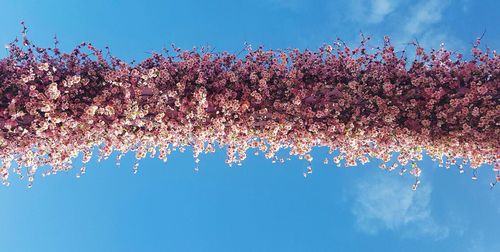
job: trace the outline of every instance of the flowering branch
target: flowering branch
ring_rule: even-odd
[[[367,37],[358,48],[350,48],[340,41],[313,51],[288,50],[278,52],[247,48],[246,55],[239,58],[235,54],[192,51],[185,51],[175,48],[176,57],[155,54],[135,66],[114,57],[104,58],[102,52],[89,43],[82,43],[70,53],[59,53],[57,38],[54,48],[39,48],[29,42],[24,25],[22,48],[15,41],[8,45],[9,55],[0,61],[0,174],[6,184],[12,161],[25,168],[31,183],[38,168],[48,164],[49,169],[43,175],[71,169],[73,159],[83,152],[83,164],[91,160],[93,147],[98,146],[100,158],[106,158],[115,150],[121,155],[133,150],[139,160],[149,153],[154,156],[158,148],[164,161],[171,150],[192,146],[194,158],[203,152],[213,152],[215,143],[227,148],[227,164],[239,163],[245,159],[248,148],[257,148],[271,159],[279,149],[288,148],[291,155],[306,156],[308,161],[313,160],[309,153],[314,146],[326,146],[341,153],[331,162],[337,164],[343,159],[348,166],[369,162],[369,157],[389,162],[393,152],[399,152],[398,161],[402,166],[422,158],[422,150],[435,159],[464,159],[474,169],[484,164],[499,165],[500,71],[500,58],[496,52],[474,46],[471,60],[464,60],[461,54],[454,54],[443,48],[428,52],[415,43],[415,60],[411,62],[397,55],[387,36],[382,48],[366,48]],[[415,166],[412,171],[416,178],[415,189],[419,182],[420,168]],[[16,173],[21,174],[21,168],[15,168]],[[303,175],[312,173],[311,167]]]

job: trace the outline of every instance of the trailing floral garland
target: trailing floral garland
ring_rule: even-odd
[[[148,154],[166,160],[171,150],[191,146],[197,164],[200,152],[215,152],[214,146],[227,147],[227,164],[237,164],[246,158],[248,149],[255,148],[264,153],[266,158],[274,159],[277,151],[286,147],[293,154],[312,162],[311,149],[316,146],[325,146],[340,154],[331,157],[331,162],[348,166],[365,163],[374,158],[389,162],[394,152],[399,152],[397,159],[403,173],[408,165],[416,180],[413,189],[417,187],[421,170],[415,162],[422,159],[423,150],[434,159],[446,160],[446,166],[457,164],[461,172],[467,162],[475,174],[481,164],[493,165],[496,176],[494,184],[499,181],[500,113],[500,57],[495,51],[481,50],[479,38],[472,49],[471,60],[464,60],[461,55],[442,48],[428,52],[415,43],[415,60],[409,60],[402,54],[397,52],[387,36],[381,48],[367,47],[370,38],[363,37],[360,47],[350,49],[340,40],[317,51],[247,49],[243,57],[228,53],[213,53],[207,50],[182,51],[175,47],[171,56],[167,49],[163,54],[156,53],[139,64],[133,65],[103,53],[88,43],[83,43],[70,53],[63,53],[57,48],[40,48],[28,41],[25,28],[22,41],[14,41],[8,45],[9,55],[0,62],[0,177],[6,185],[13,160],[19,165],[13,170],[21,176],[27,175],[31,186],[38,168],[47,165],[43,175],[70,170],[74,159],[83,151],[83,164],[90,160],[94,146],[99,146],[99,159],[108,157],[115,150],[120,153],[117,159],[132,150],[139,161]],[[395,170],[398,164],[384,165],[380,169]],[[311,173],[313,168],[308,167],[304,175]],[[78,175],[86,173],[84,166]]]

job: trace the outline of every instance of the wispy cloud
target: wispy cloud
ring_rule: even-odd
[[[349,15],[352,19],[362,24],[377,24],[387,20],[388,16],[394,13],[396,18],[389,20],[389,22],[396,22],[400,25],[403,25],[405,32],[411,35],[422,32],[429,25],[431,25],[441,21],[443,12],[448,6],[451,0],[421,0],[417,1],[397,0],[353,0],[351,3],[351,11]]]
[[[433,238],[437,240],[448,237],[450,231],[448,227],[438,224],[431,215],[430,200],[432,191],[430,185],[424,185],[415,192],[410,189],[410,184],[398,177],[384,176],[379,175],[369,180],[364,180],[358,183],[355,187],[355,201],[352,209],[358,228],[362,231],[371,234],[376,234],[380,231],[385,230],[400,232],[402,236],[415,237],[424,236]]]
[[[395,11],[402,1],[400,0],[351,0],[352,18],[359,22],[365,22],[374,24],[382,22],[386,16]]]
[[[442,24],[445,10],[450,7],[451,0],[423,0],[407,8],[405,15],[407,18],[403,25],[403,30],[400,32],[399,41],[404,43],[417,39],[421,46],[425,48],[437,48],[444,42],[445,47],[452,50],[464,50],[466,47],[463,41],[457,37],[450,34],[446,28]]]
[[[449,35],[446,29],[442,24],[445,12],[453,1],[451,0],[417,0],[413,1],[405,0],[352,0],[350,6],[350,10],[346,16],[347,20],[354,21],[363,31],[371,31],[377,36],[390,35],[398,45],[405,45],[409,42],[417,39],[422,46],[437,48],[444,41],[452,41],[453,44],[447,44],[446,47],[453,49],[462,49],[463,43],[453,36]],[[469,0],[461,0],[462,3]],[[383,31],[383,35],[378,31]]]
[[[430,25],[434,24],[442,20],[442,14],[449,4],[449,0],[427,0],[419,2],[415,7],[409,8],[408,13],[410,18],[409,19],[405,26],[405,31],[410,35],[414,35],[419,33],[423,31]]]

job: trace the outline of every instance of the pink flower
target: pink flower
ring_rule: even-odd
[[[477,88],[477,92],[482,95],[486,94],[488,92],[488,88],[486,86],[482,85],[478,87]]]
[[[478,117],[480,114],[479,108],[478,107],[474,107],[473,112],[472,110],[472,114],[474,117]]]
[[[171,151],[192,147],[195,159],[202,151],[213,152],[215,141],[221,148],[228,147],[227,164],[239,164],[245,159],[248,148],[258,148],[276,163],[280,149],[290,148],[289,155],[298,155],[312,163],[312,147],[323,146],[342,153],[332,159],[338,166],[343,158],[347,166],[355,166],[358,159],[363,165],[372,158],[390,162],[394,150],[400,152],[396,163],[382,169],[393,171],[400,165],[404,174],[406,164],[421,160],[423,148],[432,157],[446,156],[448,168],[458,156],[465,159],[474,168],[484,164],[496,164],[494,169],[498,174],[499,144],[495,125],[500,105],[496,96],[497,83],[492,74],[498,70],[496,57],[475,49],[476,59],[469,61],[458,58],[456,62],[450,60],[451,52],[443,48],[426,54],[424,48],[417,47],[417,60],[409,69],[386,36],[382,49],[367,50],[364,45],[351,49],[339,42],[336,49],[328,45],[317,52],[294,50],[277,52],[269,50],[249,51],[242,59],[228,52],[220,55],[176,49],[177,57],[154,56],[133,67],[119,61],[107,62],[98,49],[88,44],[95,57],[85,58],[77,47],[76,53],[39,57],[42,49],[29,51],[12,44],[7,58],[0,61],[0,92],[6,102],[0,110],[0,157],[17,157],[26,164],[52,166],[50,174],[70,169],[72,158],[83,152],[83,163],[89,162],[92,155],[91,149],[102,144],[100,157],[107,157],[115,149],[121,152],[136,151],[136,158],[155,157],[156,146],[160,146],[160,159],[166,161]],[[422,171],[415,164],[409,173],[418,178]],[[10,169],[4,165],[0,169],[0,176],[6,181],[5,169]],[[32,179],[37,169],[28,167],[28,177]],[[41,148],[40,152],[28,154],[33,147]],[[41,153],[50,153],[48,158]],[[138,163],[133,168],[137,173]]]

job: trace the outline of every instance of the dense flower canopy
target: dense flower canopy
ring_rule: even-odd
[[[409,166],[410,173],[416,177],[415,190],[421,171],[415,162],[422,159],[423,151],[446,166],[457,165],[462,173],[465,163],[475,171],[482,164],[492,164],[499,180],[500,114],[499,91],[500,58],[495,51],[480,49],[478,40],[473,47],[470,61],[444,48],[427,52],[417,44],[411,46],[414,57],[410,60],[401,52],[397,52],[387,36],[382,47],[368,47],[369,38],[363,37],[360,47],[350,48],[339,40],[316,51],[292,49],[278,51],[246,48],[244,56],[227,53],[214,53],[206,49],[186,51],[173,47],[172,52],[157,53],[137,64],[130,64],[103,53],[89,43],[83,43],[71,52],[63,53],[57,48],[38,48],[24,36],[22,41],[15,41],[8,45],[9,55],[0,61],[0,175],[6,185],[10,170],[29,177],[30,187],[38,168],[47,167],[41,174],[46,175],[71,169],[73,159],[83,152],[83,164],[91,160],[93,147],[99,147],[99,159],[109,157],[114,150],[120,152],[118,158],[132,150],[139,161],[148,154],[166,160],[172,150],[191,146],[197,164],[199,153],[216,151],[214,146],[227,147],[227,164],[238,164],[246,158],[248,149],[255,148],[270,159],[276,159],[276,151],[287,148],[291,153],[312,162],[311,149],[316,146],[325,146],[339,153],[323,161],[352,166],[376,158],[384,161],[380,169],[395,170],[398,164],[386,164],[396,151],[402,174]],[[304,175],[311,173],[313,168],[308,167]],[[11,168],[12,160],[19,165]],[[86,173],[83,166],[79,174]]]

